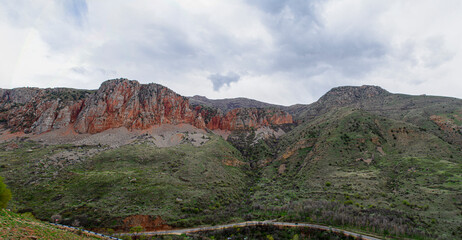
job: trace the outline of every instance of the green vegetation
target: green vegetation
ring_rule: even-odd
[[[345,108],[324,115],[310,122],[299,126],[280,140],[279,157],[261,171],[261,176],[252,199],[254,218],[299,221],[309,221],[363,230],[384,235],[407,237],[431,237],[435,234],[444,239],[451,239],[462,234],[462,218],[460,214],[462,203],[461,193],[462,189],[462,157],[458,148],[438,137],[411,124],[375,115],[364,111]],[[300,154],[307,144],[312,145],[313,155]],[[372,216],[376,219],[382,219],[380,224],[376,225],[366,216]],[[283,176],[277,170],[283,163],[286,169]],[[295,145],[300,147],[298,154],[291,154]],[[307,205],[314,205],[317,210],[307,211]]]
[[[12,208],[21,212],[32,211],[39,219],[49,219],[52,215],[59,214],[63,217],[62,223],[70,224],[77,219],[82,226],[119,228],[123,226],[122,219],[129,216],[138,214],[160,216],[169,224],[181,227],[230,221],[237,214],[247,186],[247,176],[241,168],[224,165],[222,161],[232,159],[239,161],[241,157],[238,151],[221,138],[212,135],[212,139],[200,147],[184,144],[169,148],[159,148],[147,143],[139,143],[101,152],[82,163],[63,165],[44,164],[49,156],[65,150],[87,151],[94,147],[82,146],[45,146],[30,142],[22,142],[17,150],[11,151],[0,151],[0,157],[6,160],[0,174],[8,177],[7,181],[16,197],[11,203]],[[29,151],[32,147],[35,151]]]
[[[62,88],[54,88],[52,89],[46,89],[46,94],[42,97],[45,99],[59,99],[64,102],[81,100],[85,98],[86,96],[95,92],[94,90],[82,90],[78,89]]]
[[[10,200],[11,200],[11,192],[3,182],[3,179],[0,175],[0,209],[5,208]]]
[[[57,239],[55,240],[62,239],[66,240],[81,239],[101,239],[95,237],[83,235],[79,235],[68,231],[62,230],[52,225],[36,220],[33,216],[26,214],[18,214],[2,209],[0,212],[0,239]]]

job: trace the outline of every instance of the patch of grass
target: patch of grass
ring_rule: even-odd
[[[30,216],[26,215],[21,215],[2,209],[0,212],[0,239],[48,239],[52,240],[67,239],[71,240],[74,239],[100,239],[100,238],[84,235],[79,235],[75,233],[63,230],[60,229],[50,224],[39,221]]]

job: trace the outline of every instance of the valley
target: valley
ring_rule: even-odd
[[[393,94],[377,86],[343,87],[334,88],[314,103],[289,106],[272,105],[245,98],[213,100],[198,96],[188,98],[158,84],[143,84],[127,79],[106,80],[98,90],[20,88],[16,89],[0,89],[0,174],[14,196],[6,207],[19,214],[28,213],[44,221],[50,221],[52,216],[59,215],[63,224],[81,227],[103,233],[128,232],[136,226],[146,231],[153,231],[268,220],[326,225],[392,239],[462,239],[462,100],[436,96]]]

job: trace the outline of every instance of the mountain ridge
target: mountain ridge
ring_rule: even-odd
[[[187,123],[202,129],[210,129],[231,130],[293,123],[290,114],[278,109],[244,108],[238,108],[225,112],[218,109],[212,109],[199,105],[190,105],[188,99],[159,84],[141,84],[137,81],[132,81],[125,78],[105,81],[97,91],[86,90],[66,89],[62,88],[56,89],[21,88],[9,90],[1,89],[0,94],[0,121],[6,122],[7,127],[15,131],[32,132],[38,134],[71,126],[77,133],[97,133],[111,128],[124,127],[131,129],[145,129],[154,125]]]

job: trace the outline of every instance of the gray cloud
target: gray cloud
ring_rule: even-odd
[[[0,5],[0,29],[4,35],[0,40],[0,51],[5,57],[0,62],[1,87],[17,87],[27,85],[46,87],[60,86],[81,87],[83,81],[94,89],[107,78],[125,77],[145,82],[159,82],[184,95],[198,94],[216,98],[243,96],[281,104],[307,103],[314,100],[331,88],[340,85],[378,84],[391,91],[459,96],[458,87],[462,87],[458,80],[462,74],[462,48],[460,41],[462,34],[456,23],[462,21],[461,4],[425,2],[418,4],[393,0],[382,2],[363,0],[326,1],[322,0],[280,0],[216,1],[193,3],[186,1],[161,1],[154,5],[146,0],[125,1],[121,0],[105,1],[64,0],[38,0],[33,2],[20,0]],[[431,24],[426,24],[426,19],[433,19]]]
[[[230,72],[225,75],[219,74],[218,73],[210,75],[208,78],[209,79],[212,81],[214,91],[219,91],[219,89],[225,85],[229,86],[231,82],[238,82],[240,78],[241,77],[237,74],[233,72]]]
[[[293,0],[291,1],[285,1],[269,2],[263,1],[258,5],[265,11],[269,10],[270,15],[265,18],[265,24],[271,32],[276,42],[276,50],[273,57],[274,61],[268,66],[268,71],[298,71],[302,70],[306,77],[313,76],[309,73],[319,73],[318,65],[328,66],[349,76],[357,76],[367,72],[378,62],[377,60],[385,56],[387,52],[387,46],[377,35],[367,32],[362,32],[357,29],[350,31],[343,29],[338,29],[344,32],[339,36],[334,32],[327,31],[320,12],[320,1],[305,1]]]

